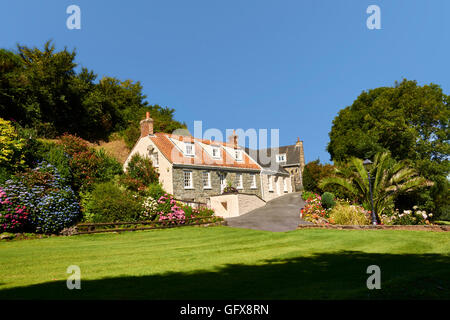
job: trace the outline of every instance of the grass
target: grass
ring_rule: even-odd
[[[0,241],[0,299],[202,299],[441,299],[450,299],[450,236],[444,232],[373,230],[302,230],[280,233],[222,227],[185,227],[172,229],[116,234],[100,234],[15,241]],[[67,276],[66,271],[69,265],[78,265],[81,269],[81,290],[67,290],[66,285]],[[366,281],[369,276],[366,272],[368,265],[378,265],[381,269],[381,290],[367,290]]]

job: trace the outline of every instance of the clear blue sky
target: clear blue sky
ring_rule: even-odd
[[[450,49],[450,0],[370,0],[334,0],[256,1],[245,0],[165,1],[43,0],[38,1],[4,0],[0,3],[0,47],[12,49],[17,44],[42,47],[46,40],[52,39],[59,50],[65,46],[78,52],[77,61],[80,65],[94,70],[99,76],[108,75],[122,79],[140,80],[149,103],[176,108],[176,120],[185,121],[192,132],[193,120],[203,120],[203,128],[257,128],[280,128],[280,144],[294,144],[298,135],[304,142],[306,161],[318,159],[329,162],[329,154],[325,152],[332,121],[340,109],[350,105],[363,90],[383,86],[390,86],[403,77],[416,80],[421,84],[438,83],[448,95],[450,91],[449,53]],[[81,30],[68,30],[66,26],[66,9],[71,3],[81,7]],[[373,3],[381,8],[381,30],[370,30],[366,27],[367,7]]]

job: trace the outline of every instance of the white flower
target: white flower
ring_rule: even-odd
[[[404,210],[403,213],[406,214],[411,214],[411,210]]]
[[[416,205],[412,207],[414,208],[412,209],[417,210],[418,208],[418,206]]]

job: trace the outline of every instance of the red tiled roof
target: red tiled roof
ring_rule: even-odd
[[[221,155],[221,159],[215,159],[198,143],[202,143],[208,145],[217,145],[234,148],[233,144],[221,142],[199,139],[188,136],[182,136],[164,133],[155,133],[154,135],[149,137],[157,147],[171,163],[175,164],[196,165],[212,166],[259,170],[260,166],[247,155],[242,148],[242,161],[237,161],[227,152],[222,148],[220,148]],[[195,147],[195,156],[187,156],[179,150],[170,139],[194,143]]]

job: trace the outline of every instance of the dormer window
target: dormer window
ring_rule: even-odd
[[[279,162],[286,162],[286,154],[278,154],[276,157],[276,161]]]
[[[236,160],[241,161],[242,161],[242,151],[238,149],[235,149],[235,156]]]
[[[220,158],[220,147],[213,146],[212,149],[212,154],[213,158]]]
[[[185,143],[185,154],[189,156],[194,156],[195,154],[194,144],[192,143]]]

